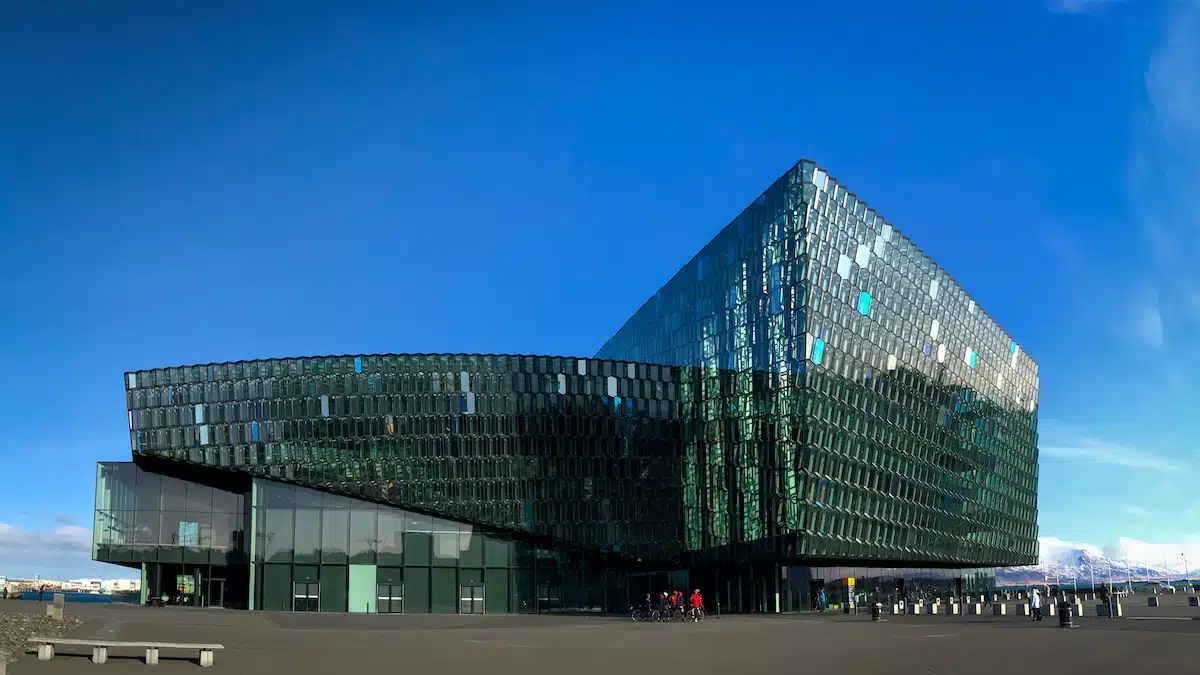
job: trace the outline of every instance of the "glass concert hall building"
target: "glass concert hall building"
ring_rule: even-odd
[[[777,180],[652,296],[593,356],[394,354],[284,358],[132,371],[125,378],[132,460],[98,465],[93,558],[142,570],[144,601],[294,611],[453,613],[624,610],[647,592],[698,587],[725,612],[808,610],[821,588],[834,606],[881,597],[956,594],[990,587],[996,566],[1033,564],[1036,556],[1038,366],[956,282],[888,222],[810,161],[802,161]]]

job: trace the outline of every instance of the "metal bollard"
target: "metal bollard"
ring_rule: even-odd
[[[1060,628],[1074,628],[1075,626],[1072,621],[1073,609],[1072,604],[1066,601],[1063,601],[1058,604],[1059,624]]]
[[[883,604],[879,602],[877,602],[872,605],[871,610],[871,617],[872,621],[879,621],[881,620]]]

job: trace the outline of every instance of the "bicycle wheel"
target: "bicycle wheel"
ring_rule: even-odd
[[[701,621],[705,620],[706,616],[706,611],[702,608],[697,608],[696,613],[696,621]]]
[[[646,619],[645,611],[636,608],[631,611],[631,619],[635,622],[640,622]]]
[[[672,619],[676,622],[682,622],[686,621],[687,617],[683,611],[674,611]]]

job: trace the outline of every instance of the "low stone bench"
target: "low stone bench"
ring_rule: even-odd
[[[1111,606],[1106,603],[1100,603],[1096,605],[1096,616],[1100,617],[1117,618],[1123,617],[1123,608],[1119,602],[1114,602]]]
[[[223,645],[217,644],[170,643],[152,642],[130,642],[87,639],[47,638],[33,637],[29,641],[37,645],[39,661],[50,661],[54,657],[56,645],[92,647],[92,662],[98,664],[107,663],[108,648],[136,648],[145,649],[145,661],[147,665],[157,665],[159,660],[159,649],[194,650],[199,652],[199,666],[204,667],[212,667],[214,663],[214,651],[224,649]]]
[[[1189,607],[1200,607],[1200,596],[1189,596],[1188,601]]]
[[[1147,601],[1148,607],[1159,607],[1159,597],[1151,595],[1147,597]]]
[[[1003,616],[1007,614],[1007,605],[1003,603],[992,604],[992,611],[993,615]]]
[[[968,614],[973,615],[981,615],[982,613],[983,604],[977,602],[968,604]]]

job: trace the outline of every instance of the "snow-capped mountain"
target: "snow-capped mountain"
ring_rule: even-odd
[[[1084,584],[1108,582],[1110,578],[1115,583],[1175,580],[1182,580],[1186,576],[1193,579],[1197,576],[1196,570],[1186,570],[1184,557],[1177,555],[1177,560],[1157,560],[1119,559],[1106,556],[1102,550],[1092,546],[1070,547],[1056,546],[1057,540],[1042,541],[1042,563],[1033,566],[996,568],[997,586],[1040,584],[1046,582],[1063,584],[1073,582]]]

